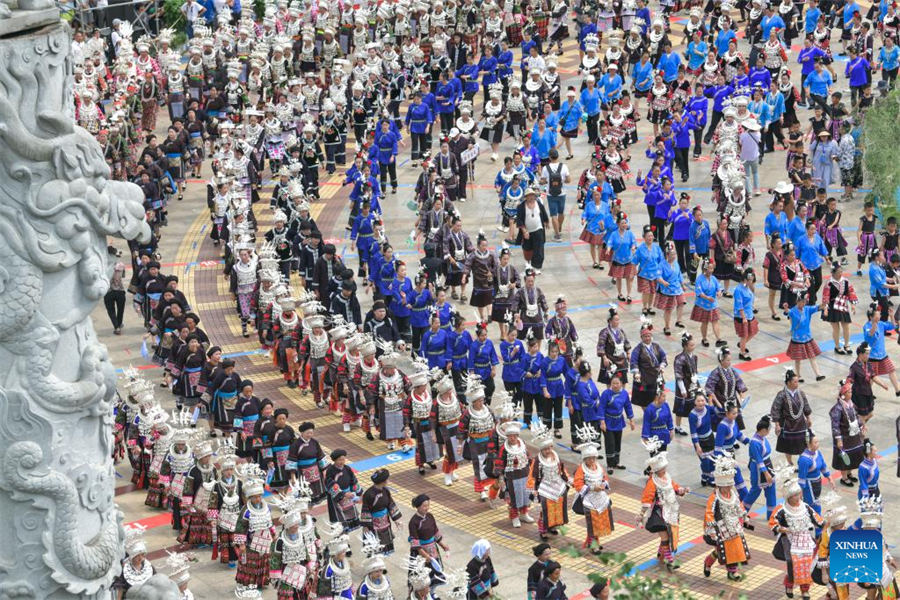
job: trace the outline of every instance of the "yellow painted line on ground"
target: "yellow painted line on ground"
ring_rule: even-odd
[[[208,215],[201,211],[192,224],[186,233],[177,251],[175,262],[181,264],[189,265],[194,262],[199,255],[199,250],[203,236],[202,230],[204,224],[208,222]],[[196,301],[193,278],[190,273],[191,267],[185,266],[179,280],[179,287],[184,294],[189,304],[193,307],[196,305]],[[194,242],[196,242],[196,248],[194,248]]]

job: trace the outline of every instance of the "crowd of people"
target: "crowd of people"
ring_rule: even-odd
[[[201,318],[160,264],[159,241],[168,223],[168,208],[205,174],[212,243],[221,251],[243,337],[256,336],[288,388],[311,394],[318,407],[391,450],[412,453],[420,475],[439,468],[448,487],[471,465],[476,499],[506,505],[511,528],[536,525],[535,564],[528,574],[528,597],[542,600],[568,597],[549,543],[575,513],[586,525],[583,551],[599,555],[614,526],[610,497],[623,459],[622,436],[638,436],[648,453],[638,526],[659,537],[658,560],[675,572],[681,497],[690,491],[669,474],[669,447],[678,435],[691,440],[702,486],[711,488],[705,516],[706,577],[716,563],[735,582],[752,556],[743,535],[761,495],[776,557],[786,563],[785,593],[808,599],[812,583],[827,586],[830,598],[848,598],[849,586],[828,579],[828,536],[839,528],[881,528],[878,451],[866,427],[875,410],[874,385],[900,396],[900,385],[888,349],[899,316],[892,301],[900,289],[897,221],[854,197],[863,180],[861,134],[867,109],[894,86],[900,60],[895,5],[882,0],[865,12],[854,0],[689,3],[630,1],[389,3],[267,3],[260,19],[240,3],[187,0],[182,9],[189,41],[181,49],[174,29],[135,38],[129,23],[115,20],[108,38],[99,30],[74,32],[75,119],[98,138],[115,177],[140,185],[153,240],[130,244],[132,280],[125,263],[112,255],[113,277],[106,304],[115,334],[121,334],[127,290],[143,320],[145,346],[176,406],[170,416],[151,381],[127,371],[116,416],[117,458],[127,457],[149,507],[170,510],[181,544],[213,547],[213,559],[236,569],[237,597],[254,599],[270,583],[280,598],[393,598],[384,556],[394,550],[394,522],[402,518],[382,468],[362,482],[340,447],[325,453],[311,419],[290,425],[288,409],[256,396],[253,384],[200,326]],[[499,581],[486,539],[474,543],[467,567],[453,570],[427,494],[412,500],[406,580],[411,598],[488,598]],[[561,294],[545,295],[539,285],[547,241],[563,241],[565,218],[575,212],[593,269],[608,272],[619,306],[608,311],[590,358]],[[748,391],[736,363],[750,360],[762,318],[790,323],[789,369],[768,413],[750,431],[742,416]],[[802,369],[823,381],[816,335],[831,330],[834,354],[856,356],[848,372],[832,378],[830,469],[814,432]],[[311,217],[311,203],[320,202],[319,175],[341,171],[349,188],[348,262]],[[403,167],[417,174],[412,200],[418,217],[408,241],[422,252],[416,264],[396,257],[385,226]],[[496,170],[497,224],[506,241],[494,249],[479,224],[463,220],[462,204],[485,200],[471,189],[476,166]],[[121,597],[153,573],[143,540],[134,536],[117,585]],[[711,157],[711,211],[680,189],[703,154]],[[349,568],[349,533],[361,530],[365,578],[355,581]],[[624,198],[638,153],[652,162],[634,174],[647,218]],[[893,557],[885,553],[885,578],[867,587],[868,598],[895,592]],[[764,211],[765,258],[758,262],[750,220],[751,210]],[[839,206],[860,208],[853,265],[849,264],[850,232]],[[860,519],[854,520],[833,489],[834,482],[857,491]],[[784,180],[765,190],[758,180],[763,161],[785,171]],[[591,164],[578,175],[567,165],[586,136]],[[176,555],[168,566],[188,598],[187,564]],[[578,72],[564,79],[558,63],[563,52],[578,52]],[[568,466],[554,448],[566,436],[580,458]],[[682,350],[670,360],[658,340],[675,336]],[[640,302],[640,326],[626,330],[621,321]],[[715,348],[715,364],[701,365],[696,345]],[[272,228],[260,230],[255,213],[272,210]],[[850,336],[861,301],[862,343]],[[653,126],[646,148],[637,131],[642,119]],[[328,514],[316,524],[309,510],[324,501]],[[156,137],[161,106],[166,106],[166,134]],[[602,582],[589,593],[605,599],[610,587]],[[836,87],[840,76],[850,88],[849,103]],[[521,271],[512,262],[518,247],[526,263]],[[721,325],[730,308],[734,337]],[[465,305],[477,312],[474,325],[462,315]],[[577,211],[565,208],[575,186]]]

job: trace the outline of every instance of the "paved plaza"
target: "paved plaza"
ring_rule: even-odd
[[[433,497],[432,510],[451,547],[449,566],[464,567],[472,543],[481,536],[491,541],[503,599],[525,598],[525,571],[533,560],[530,548],[539,541],[535,525],[512,529],[505,508],[480,502],[472,487],[471,466],[462,465],[458,483],[445,488],[440,470],[418,475],[411,454],[389,453],[382,442],[367,440],[359,429],[343,434],[339,418],[315,406],[312,397],[288,388],[253,336],[245,339],[220,262],[221,252],[210,240],[205,180],[190,182],[184,200],[169,206],[169,224],[162,235],[162,272],[180,276],[180,285],[210,338],[238,363],[236,371],[256,384],[256,394],[290,410],[291,425],[311,419],[316,425],[316,438],[328,449],[345,448],[364,486],[372,469],[389,466],[392,490],[404,513],[398,551],[388,559],[396,598],[406,594],[401,562],[407,551],[405,530],[412,497],[423,491]],[[700,486],[698,462],[688,438],[678,437],[670,448],[671,473],[679,484],[693,488],[682,505],[681,543],[677,556],[682,568],[671,577],[654,560],[659,538],[635,527],[646,455],[637,432],[626,431],[623,442],[625,471],[617,471],[611,482],[615,532],[603,541],[606,551],[626,553],[636,572],[663,577],[699,600],[744,595],[755,600],[783,598],[783,565],[771,557],[773,538],[762,517],[755,519],[756,531],[747,533],[751,556],[743,583],[728,583],[724,569],[714,569],[711,578],[703,578],[702,562],[709,549],[702,540],[703,509],[709,492]],[[596,367],[595,344],[609,306],[619,306],[629,338],[636,341],[641,303],[619,304],[607,272],[593,269],[587,246],[578,239],[582,228],[573,185],[569,185],[563,241],[547,243],[547,258],[538,282],[550,303],[564,293],[586,354]],[[789,339],[787,320],[771,321],[765,306],[765,289],[756,288],[761,332],[749,345],[754,360],[737,365],[751,393],[743,411],[749,428],[767,411],[782,385]],[[494,249],[503,243],[493,178],[515,146],[508,138],[501,144],[500,161],[492,164],[486,151],[478,158],[467,202],[457,204],[467,231],[474,237],[481,228]],[[897,544],[900,526],[893,522],[900,490],[894,474],[898,451],[895,426],[900,400],[879,389],[875,415],[869,423],[869,436],[881,450],[881,488],[886,501],[884,531],[887,543]],[[826,460],[831,458],[828,412],[853,357],[835,355],[829,328],[816,317],[813,330],[824,353],[818,360],[827,378],[816,384],[807,364],[804,388],[813,408],[813,427],[820,435]],[[400,258],[418,264],[419,248],[407,239],[417,216],[408,206],[419,169],[410,166],[408,140],[399,157],[400,192],[382,197],[387,234]],[[128,524],[145,528],[152,559],[159,559],[177,544],[167,516],[144,507],[144,492],[132,490],[128,461],[119,464],[116,497]],[[349,268],[358,266],[346,230],[349,188],[342,186],[343,172],[331,176],[321,175],[321,200],[312,205],[312,214],[325,238],[335,244]],[[551,539],[571,598],[589,588],[588,574],[614,572],[580,549],[585,533],[584,518],[570,513],[570,523],[559,537]],[[140,354],[141,319],[129,309],[123,336],[113,336],[102,305],[94,312],[96,328],[118,367],[150,364]],[[234,572],[209,559],[209,549],[199,549],[191,587],[197,598],[228,597],[234,586]],[[631,148],[629,188],[620,197],[637,233],[647,221],[640,190],[634,185],[634,174],[650,165],[644,153],[651,127],[644,118],[638,125],[642,140]],[[704,156],[692,162],[689,182],[676,185],[676,192],[688,191],[692,202],[712,214],[708,147]],[[765,252],[762,230],[769,195],[754,198],[749,221],[754,231],[758,269]],[[763,190],[786,178],[783,150],[766,156],[760,170]],[[578,51],[571,39],[558,63],[564,81],[578,86]],[[590,148],[583,134],[574,144],[575,159],[567,161],[574,183],[589,163]],[[255,210],[262,233],[272,226],[267,185]],[[655,338],[672,358],[680,351],[679,333],[665,338],[659,316]],[[845,224],[855,224],[861,211],[862,193],[855,201],[841,204]],[[579,457],[569,449],[568,429],[556,448],[573,472]],[[722,299],[723,333],[733,346],[735,338],[731,324],[731,300]],[[701,374],[715,367],[714,348],[698,347]],[[856,489],[836,487],[855,518]],[[868,280],[854,275],[851,279],[864,304],[868,300]],[[860,341],[864,310],[858,310],[852,329],[854,345]],[[157,394],[169,409],[174,405],[167,390]],[[512,249],[514,265],[524,267],[520,249]],[[888,339],[889,354],[900,357],[895,338]],[[371,305],[371,297],[359,290],[364,313]],[[681,19],[675,19],[672,40],[680,40]],[[463,316],[474,322],[474,308],[460,306]],[[825,587],[812,587],[812,598],[824,598]],[[747,450],[741,449],[737,460],[746,468]],[[156,379],[156,367],[147,366],[146,377]],[[854,240],[853,226],[847,226],[844,236]],[[578,557],[560,549],[579,549]],[[791,69],[795,67],[796,51],[790,55]],[[496,325],[491,326],[490,337],[497,339]],[[811,112],[800,110],[801,122]]]

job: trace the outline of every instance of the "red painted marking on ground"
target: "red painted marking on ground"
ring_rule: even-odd
[[[768,367],[769,367],[792,362],[785,352],[780,354],[768,356],[733,365],[737,369],[741,371],[748,372],[757,370]]]
[[[134,521],[128,522],[123,525],[127,528],[146,530],[153,529],[164,525],[171,524],[171,513],[161,513],[155,515]]]

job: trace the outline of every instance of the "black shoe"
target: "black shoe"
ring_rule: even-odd
[[[858,482],[858,478],[851,473],[852,474],[848,474],[848,479],[853,482]]]
[[[773,314],[772,317],[772,319],[776,321],[780,321],[781,319],[781,317]]]
[[[826,378],[825,375],[820,375],[816,376],[816,382],[824,380]]]
[[[671,332],[669,328],[665,326],[663,331],[665,336],[671,336]]]
[[[626,466],[622,464],[618,464],[617,466],[616,464],[616,468],[620,470],[626,470],[627,468]]]
[[[676,320],[675,325],[678,328],[684,329],[686,327],[684,323]]]
[[[374,441],[374,437],[370,431],[369,431],[367,432],[366,432],[365,436],[368,441]]]
[[[701,343],[703,347],[709,347],[710,345],[709,341],[706,339],[702,339]]]
[[[425,470],[424,466],[419,466],[418,468],[418,472],[420,475],[424,475],[425,474]]]
[[[723,340],[717,340],[715,344],[718,347],[722,347],[727,345],[727,341]]]
[[[437,468],[434,462],[429,462],[428,465],[432,470],[436,470]]]
[[[854,487],[854,485],[853,481],[845,480],[844,478],[840,478],[839,481],[840,484],[845,486],[848,487]]]

